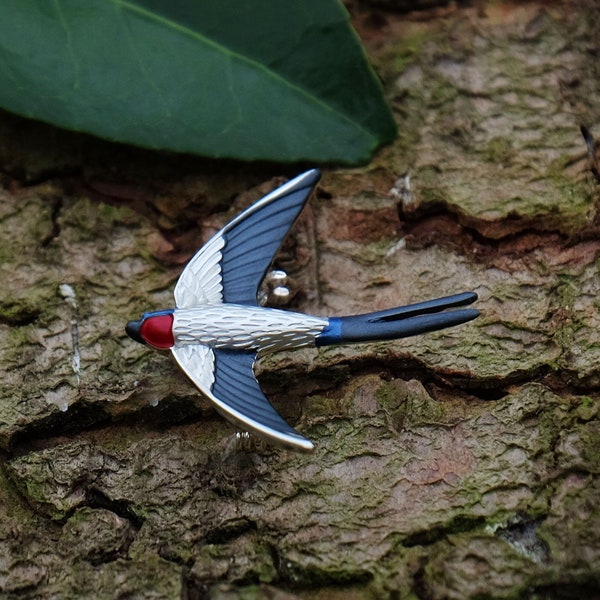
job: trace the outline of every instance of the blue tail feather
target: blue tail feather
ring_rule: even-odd
[[[445,312],[439,312],[447,308],[468,305],[477,299],[477,295],[471,292],[448,297],[382,311],[365,314],[330,319],[328,325],[316,340],[316,345],[321,346],[338,343],[346,343],[396,339],[438,330],[462,324],[467,322],[477,317],[480,313],[475,309],[462,309]]]

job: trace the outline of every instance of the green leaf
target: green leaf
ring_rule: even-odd
[[[380,144],[391,141],[397,131],[380,86],[368,64],[357,37],[349,25],[347,12],[336,0],[3,0],[0,24],[0,105],[11,111],[74,130],[87,132],[112,140],[153,148],[248,160],[365,162]]]

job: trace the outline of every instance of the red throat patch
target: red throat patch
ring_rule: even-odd
[[[169,349],[173,347],[174,341],[172,330],[173,318],[173,314],[164,314],[166,315],[151,316],[144,319],[140,329],[140,334],[145,341],[150,345],[159,349]]]

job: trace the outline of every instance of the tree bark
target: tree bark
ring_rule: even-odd
[[[395,13],[389,3],[359,6],[352,18],[384,83],[399,123],[399,138],[360,170],[325,169],[321,185],[276,259],[291,280],[291,308],[319,315],[354,314],[469,290],[479,292],[481,317],[463,327],[400,341],[282,353],[261,360],[257,373],[264,391],[284,417],[317,445],[312,455],[297,454],[238,437],[166,355],[148,350],[125,337],[124,324],[144,311],[172,306],[172,288],[185,262],[229,217],[302,168],[177,157],[114,145],[3,114],[0,119],[0,270],[0,387],[0,596],[10,598],[424,598],[587,597],[600,586],[600,369],[599,269],[597,151],[579,130],[600,136],[599,2],[587,1],[453,4],[427,12]]]

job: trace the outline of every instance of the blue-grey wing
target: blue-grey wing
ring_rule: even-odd
[[[320,172],[314,168],[275,190],[245,210],[222,229],[192,258],[182,273],[175,289],[176,307],[190,307],[208,303],[226,302],[239,304],[256,305],[258,288],[285,236],[298,216],[320,177]]]
[[[255,433],[277,444],[300,450],[313,450],[313,444],[290,427],[274,409],[264,395],[254,375],[253,368],[256,358],[256,353],[214,349],[199,345],[173,347],[173,354],[181,367],[197,386],[209,399],[220,413],[241,428]]]

